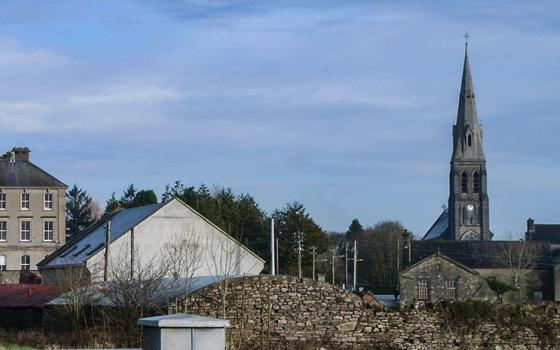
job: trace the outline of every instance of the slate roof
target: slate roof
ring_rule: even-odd
[[[429,240],[442,239],[445,235],[448,229],[449,225],[449,216],[447,208],[442,213],[427,232],[421,240]]]
[[[105,236],[106,224],[110,219],[111,223],[111,242],[113,242],[156,211],[165,204],[154,204],[128,209],[124,209],[108,214],[49,256],[36,265],[43,267],[51,267],[63,265],[74,265],[81,264],[98,251],[104,248],[105,244]]]
[[[0,159],[0,187],[44,187],[67,188],[66,185],[54,177],[31,162],[30,161],[18,160],[14,162],[4,159]]]
[[[560,244],[560,224],[534,224],[535,231],[532,235],[531,240],[536,241],[548,241],[556,244]]]
[[[416,263],[425,258],[438,252],[443,255],[472,269],[497,268],[509,268],[500,256],[508,244],[529,244],[535,247],[537,254],[533,268],[542,269],[549,269],[553,266],[554,255],[550,248],[549,242],[539,242],[529,241],[525,242],[511,241],[412,241],[411,248],[411,262],[408,262],[408,251],[403,251],[403,267],[409,266]]]

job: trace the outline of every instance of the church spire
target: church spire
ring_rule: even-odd
[[[475,96],[470,67],[468,53],[468,47],[466,42],[465,47],[464,65],[463,68],[461,88],[460,92],[458,113],[457,118],[457,125],[465,126],[470,125],[473,127],[478,125],[478,119],[475,98]]]

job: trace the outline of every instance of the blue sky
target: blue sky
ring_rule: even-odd
[[[560,93],[560,7],[554,2],[469,1],[465,2],[423,1],[202,1],[198,0],[120,1],[11,1],[0,2],[0,122],[5,150],[16,144],[32,148],[32,160],[68,184],[82,185],[100,204],[130,183],[161,193],[166,183],[179,179],[188,184],[230,185],[236,192],[250,192],[268,213],[292,200],[302,201],[319,224],[327,230],[345,230],[355,216],[366,226],[385,219],[398,219],[412,231],[421,235],[434,221],[448,197],[448,176],[453,122],[456,116],[463,52],[463,32],[471,33],[469,49],[479,114],[484,130],[489,185],[491,228],[499,239],[507,232],[524,233],[526,219],[533,216],[537,223],[560,223],[560,150],[558,104]]]

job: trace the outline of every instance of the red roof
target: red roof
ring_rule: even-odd
[[[50,301],[60,295],[60,292],[58,286],[53,284],[43,284],[39,285],[35,284],[5,284],[0,286],[0,307],[42,307]]]

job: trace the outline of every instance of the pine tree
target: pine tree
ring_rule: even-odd
[[[133,206],[134,199],[136,195],[137,191],[133,184],[130,184],[128,188],[124,191],[119,201],[119,205],[123,208],[132,208]]]
[[[112,192],[111,198],[106,201],[105,211],[104,214],[107,214],[119,208],[120,206],[119,202],[116,198],[116,196],[115,192]]]
[[[66,195],[66,215],[67,219],[66,232],[67,239],[74,237],[83,230],[90,225],[93,221],[91,213],[91,208],[92,198],[88,195],[86,191],[80,188],[75,183]]]
[[[356,239],[358,235],[364,231],[363,227],[357,218],[353,219],[346,234],[348,240],[352,240]]]

